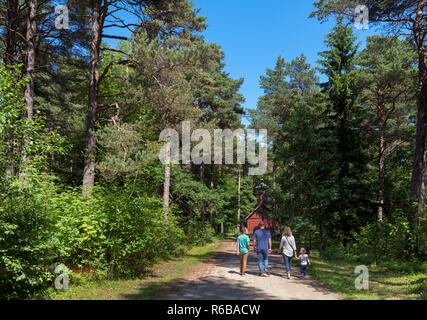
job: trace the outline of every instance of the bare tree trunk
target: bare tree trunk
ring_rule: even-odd
[[[273,157],[274,157],[273,161],[273,165],[272,180],[273,189],[276,189],[277,181],[276,183],[277,171],[277,162],[275,158],[276,150],[276,138],[273,142]],[[277,214],[278,206],[277,207],[276,197],[274,197],[273,202],[273,209],[275,213],[276,214]]]
[[[424,31],[422,26],[424,14],[423,11],[423,1],[418,1],[416,18],[416,22],[413,29],[414,33],[414,39],[418,47],[419,67],[418,100],[417,128],[416,135],[415,150],[411,183],[411,190],[410,207],[408,211],[408,221],[414,236],[419,239],[415,240],[416,246],[415,253],[417,253],[421,230],[420,225],[420,220],[424,213],[425,178],[426,154],[425,156],[426,140],[426,124],[427,102],[427,72],[426,51],[423,33]],[[409,250],[409,239],[407,239],[407,247]]]
[[[322,251],[324,250],[324,237],[323,226],[321,222],[319,225],[319,234],[320,246],[319,250]]]
[[[291,191],[290,196],[290,221],[294,220],[295,215],[294,200],[294,195]],[[291,185],[293,184],[294,180],[294,170],[295,160],[291,160],[290,163],[291,176],[290,181]]]
[[[164,172],[164,180],[163,201],[163,212],[165,229],[168,230],[169,228],[169,213],[170,195],[170,191],[171,169],[171,153],[170,138],[168,138],[169,147],[168,147],[166,155],[166,160]],[[190,215],[192,215],[193,211],[192,207],[190,205]]]
[[[37,22],[36,18],[37,12],[37,0],[31,0],[28,2],[29,8],[29,15],[27,21],[26,44],[27,49],[26,56],[26,76],[28,79],[24,95],[27,111],[27,115],[28,119],[32,119],[33,115],[34,105],[34,82],[35,60],[35,37],[37,30]]]
[[[379,222],[383,222],[383,217],[384,195],[384,178],[385,174],[384,163],[384,159],[385,145],[383,129],[381,127],[380,132],[379,154],[379,172],[378,179],[379,191],[378,198],[379,202],[378,211],[378,216],[377,218]]]
[[[90,53],[90,76],[89,99],[86,133],[86,146],[84,164],[83,187],[83,193],[86,195],[90,195],[92,187],[94,186],[95,178],[96,137],[95,139],[96,123],[96,115],[98,107],[98,96],[99,74],[99,61],[101,37],[102,30],[100,25],[101,17],[101,4],[99,0],[93,0],[92,11],[92,29],[91,31],[92,35]]]
[[[408,211],[408,221],[412,232],[416,233],[418,217],[422,216],[424,211],[425,175],[425,167],[426,163],[425,146],[426,132],[424,116],[426,115],[423,104],[419,98],[419,100],[416,141],[415,146],[415,151],[411,184],[411,200],[410,207]]]
[[[19,0],[8,0],[7,19],[7,23],[6,46],[4,59],[4,63],[10,66],[15,64],[14,58],[17,50],[17,39],[16,34],[18,26],[18,12]]]
[[[27,113],[27,119],[30,120],[33,118],[34,108],[34,82],[35,60],[35,38],[37,31],[37,12],[38,0],[29,0],[28,2],[29,12],[27,20],[26,39],[26,72],[27,82],[24,93],[24,97]],[[24,167],[28,157],[25,149],[29,146],[30,141],[26,138],[24,142],[24,151],[22,161]]]
[[[210,188],[213,193],[214,187],[214,166],[213,161],[211,161],[210,172]],[[213,214],[213,210],[211,207],[210,212],[210,224],[213,228],[214,227]],[[212,157],[213,159],[213,154]]]
[[[273,188],[276,188],[277,182],[276,184],[277,168],[277,163],[274,159],[273,166],[273,174],[272,179],[273,177],[272,185],[273,183]]]
[[[238,173],[238,201],[237,218],[237,224],[241,225],[240,224],[241,206],[241,169],[239,166]],[[238,232],[240,232],[240,227],[238,227]]]
[[[200,207],[201,216],[202,230],[205,231],[205,207],[203,202],[202,200]],[[204,185],[204,163],[202,163],[199,168],[200,170],[200,180]]]
[[[5,65],[9,66],[14,65],[14,57],[17,50],[16,46],[17,42],[16,35],[18,12],[18,0],[11,0],[8,2],[7,15],[7,22],[6,44],[4,60]],[[6,137],[6,145],[10,146],[6,153],[11,155],[10,160],[7,164],[6,171],[7,176],[15,176],[15,162],[13,142],[12,134]]]
[[[169,225],[169,211],[170,191],[170,186],[171,168],[169,163],[168,162],[165,166],[164,177],[164,190],[163,195],[164,201],[163,205],[164,217],[164,222],[166,230],[168,229]]]

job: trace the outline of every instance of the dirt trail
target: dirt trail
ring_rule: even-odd
[[[218,250],[207,261],[196,267],[190,275],[174,284],[161,299],[188,300],[238,300],[242,299],[249,300],[259,299],[292,300],[333,300],[342,299],[339,295],[329,290],[307,275],[305,280],[299,279],[299,265],[292,265],[291,279],[285,278],[285,266],[281,255],[274,253],[269,256],[269,267],[271,275],[267,277],[259,277],[256,253],[249,252],[247,272],[245,277],[240,276],[239,259],[235,252],[235,242],[227,239]]]

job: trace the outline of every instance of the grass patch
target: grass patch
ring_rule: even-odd
[[[346,299],[371,300],[387,300],[414,299],[427,299],[427,277],[426,268],[422,271],[417,271],[409,267],[402,261],[399,267],[388,265],[374,265],[376,264],[367,265],[369,272],[369,290],[359,290],[355,288],[355,280],[357,276],[354,268],[362,263],[349,259],[329,260],[322,258],[316,250],[310,257],[312,264],[307,270],[309,274],[330,289],[338,293]]]
[[[188,250],[181,256],[158,264],[152,268],[149,276],[140,279],[122,280],[109,280],[89,281],[74,286],[71,284],[68,290],[59,291],[52,288],[47,291],[41,296],[35,297],[38,299],[61,300],[121,300],[126,299],[145,300],[154,299],[166,289],[167,285],[183,277],[191,271],[192,267],[200,263],[221,246],[220,240],[200,247],[195,247]]]
[[[427,267],[408,262],[401,262],[385,263],[381,265],[373,264],[366,265],[369,271],[369,290],[359,290],[355,288],[355,279],[359,275],[355,273],[355,267],[359,265],[364,265],[358,260],[342,256],[332,259],[322,258],[318,251],[314,251],[310,258],[312,265],[307,268],[307,272],[314,278],[330,289],[339,294],[345,299],[358,300],[389,300],[418,299],[427,300]],[[276,252],[280,245],[280,241],[272,240],[272,249]]]

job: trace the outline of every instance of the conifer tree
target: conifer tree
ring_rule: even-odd
[[[377,181],[378,189],[378,203],[377,218],[380,222],[384,219],[385,183],[385,169],[388,158],[407,143],[405,128],[410,122],[408,114],[412,114],[415,109],[411,104],[411,96],[415,95],[416,79],[416,52],[410,40],[400,40],[393,37],[373,36],[367,38],[367,47],[358,54],[357,63],[361,68],[359,72],[357,81],[362,90],[361,95],[365,105],[364,109],[370,116],[366,125],[369,132],[377,133],[378,149],[377,156],[378,177]]]
[[[339,216],[338,221],[342,226],[344,233],[350,230],[353,223],[361,214],[357,212],[363,197],[360,192],[363,188],[362,183],[362,176],[365,170],[366,158],[362,149],[360,128],[362,123],[360,107],[357,103],[355,60],[357,52],[356,38],[351,28],[343,24],[341,19],[327,36],[326,43],[328,50],[318,54],[323,58],[319,63],[324,67],[320,70],[328,77],[328,81],[322,84],[322,91],[327,101],[328,129],[331,135],[336,137],[337,143],[334,149],[335,153],[335,161],[331,162],[330,170],[335,172],[336,180],[333,187],[339,194],[331,201],[329,209],[331,214]]]

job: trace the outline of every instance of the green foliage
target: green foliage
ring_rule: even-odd
[[[319,256],[319,253],[315,251],[310,258],[312,265],[308,270],[309,274],[326,286],[330,289],[341,295],[344,299],[367,300],[386,300],[405,299],[409,300],[418,299],[425,299],[426,295],[426,289],[425,285],[426,277],[425,271],[427,265],[404,260],[389,262],[385,261],[381,262],[368,264],[360,261],[355,257],[347,255],[342,247],[328,248],[328,257],[326,258],[324,253]],[[355,267],[364,263],[368,268],[369,272],[369,290],[359,290],[355,288]]]
[[[332,261],[350,259],[368,263],[391,262],[408,258],[415,245],[415,234],[408,229],[407,205],[410,191],[413,150],[417,79],[416,51],[413,40],[382,36],[368,37],[366,48],[360,52],[352,28],[338,18],[338,23],[326,37],[327,50],[319,53],[321,58],[319,71],[327,77],[327,81],[319,85],[314,79],[315,70],[306,64],[303,55],[288,64],[279,56],[274,69],[267,69],[266,76],[261,77],[260,85],[264,92],[260,99],[257,110],[251,111],[252,126],[258,128],[265,126],[272,132],[269,153],[269,171],[264,178],[269,186],[267,204],[270,209],[269,215],[279,218],[282,226],[291,226],[299,246],[308,246],[322,250],[322,255]],[[339,9],[339,4],[347,1],[319,1],[315,5],[323,10]],[[425,258],[426,241],[420,241],[421,254],[414,264],[420,264]],[[377,219],[381,202],[383,222],[377,225]],[[426,235],[425,224],[420,223],[422,230],[418,233]],[[273,171],[276,184],[273,188]],[[319,18],[323,12],[318,11]]]
[[[185,240],[184,244],[191,247],[194,246],[199,246],[204,245],[209,242],[213,240],[215,233],[215,231],[209,223],[205,223],[205,229],[201,228],[200,223],[190,222],[190,224],[184,227],[185,233]]]
[[[21,298],[36,290],[40,289],[50,278],[50,274],[46,268],[51,257],[47,240],[52,230],[52,221],[49,215],[45,214],[48,207],[46,197],[52,194],[55,190],[53,182],[54,178],[45,172],[46,161],[47,155],[59,154],[63,152],[63,140],[54,130],[47,131],[44,122],[40,116],[29,119],[20,116],[24,109],[23,100],[20,94],[25,81],[17,81],[20,73],[19,68],[5,67],[0,64],[0,148],[2,152],[0,156],[0,188],[1,192],[0,201],[0,249],[1,253],[0,270],[1,296],[8,298]],[[23,164],[23,155],[27,158]],[[18,169],[21,175],[15,174]]]
[[[1,231],[0,297],[25,298],[53,283],[55,266],[62,263],[74,271],[69,275],[73,283],[81,283],[92,277],[136,276],[142,274],[148,266],[159,260],[181,254],[183,247],[210,242],[221,223],[227,228],[235,225],[237,208],[237,176],[231,167],[205,166],[206,176],[201,177],[187,167],[173,168],[168,230],[164,225],[162,192],[164,168],[158,159],[159,150],[158,135],[165,128],[179,128],[181,121],[190,120],[192,125],[212,129],[217,127],[234,129],[241,127],[240,116],[245,113],[241,105],[245,98],[238,92],[244,79],[233,79],[224,70],[224,54],[217,44],[206,42],[200,34],[207,26],[190,1],[142,2],[135,7],[144,18],[134,31],[132,41],[123,41],[114,46],[103,43],[99,64],[98,104],[96,130],[96,185],[89,197],[83,196],[79,186],[83,177],[88,91],[88,60],[86,56],[88,29],[80,25],[88,10],[87,4],[80,2],[69,11],[74,18],[69,33],[77,36],[75,40],[67,35],[49,45],[49,36],[40,34],[41,48],[36,57],[34,118],[27,120],[22,92],[26,84],[18,68],[0,67],[0,193]],[[243,180],[242,211],[250,212],[255,204],[250,179]],[[88,269],[91,276],[83,276]]]
[[[132,190],[128,189],[116,188],[112,186],[104,190],[102,197],[103,207],[101,212],[105,216],[105,220],[104,234],[106,238],[106,258],[110,273],[129,276],[140,274],[145,270],[147,266],[159,259],[171,257],[177,254],[176,249],[185,237],[182,231],[178,226],[172,214],[167,231],[164,226],[162,205],[162,201],[157,198],[144,195],[136,195],[132,196]],[[99,217],[96,221],[100,221]]]
[[[51,43],[48,33],[40,32],[40,49],[36,58],[34,118],[27,119],[22,93],[26,84],[19,67],[0,66],[0,297],[9,299],[26,298],[52,284],[55,265],[64,264],[73,270],[70,275],[73,285],[104,277],[132,277],[140,275],[156,261],[181,254],[184,246],[202,245],[212,240],[220,225],[227,231],[235,230],[236,223],[245,224],[244,218],[256,207],[254,188],[262,177],[246,177],[247,166],[241,166],[240,208],[238,206],[238,168],[228,165],[185,165],[172,167],[168,230],[164,224],[163,199],[164,167],[158,160],[160,132],[166,128],[180,129],[181,120],[191,121],[192,127],[240,129],[244,97],[238,92],[244,79],[233,79],[224,70],[224,54],[217,44],[207,42],[200,33],[208,26],[189,0],[144,2],[139,13],[144,16],[130,41],[123,41],[114,46],[103,43],[100,61],[100,76],[96,130],[96,186],[89,197],[83,196],[80,187],[84,167],[86,112],[88,93],[87,59],[84,55],[88,37],[87,28],[82,26],[87,4],[82,2],[70,11],[75,21],[69,34]],[[260,82],[263,93],[255,110],[251,110],[252,128],[269,130],[269,171],[263,178],[268,184],[266,203],[270,210],[267,215],[279,218],[282,226],[291,225],[299,246],[325,249],[322,256],[334,261],[358,261],[369,264],[386,264],[389,269],[415,272],[426,265],[414,260],[413,268],[398,262],[415,244],[405,240],[415,238],[409,231],[406,217],[415,131],[416,54],[412,40],[376,36],[368,38],[366,50],[359,52],[352,29],[340,20],[326,38],[327,51],[319,53],[321,69],[312,68],[303,54],[287,63],[280,55],[273,69],[267,69]],[[384,166],[384,222],[375,224],[378,199],[379,138],[381,133],[385,139]],[[315,2],[318,18],[324,18],[340,8],[348,9],[351,1],[322,1]],[[385,4],[393,2],[363,1],[374,8],[373,17],[387,15]],[[425,292],[425,280],[411,286],[415,293]],[[421,235],[427,236],[425,217],[420,217]],[[319,86],[318,69],[327,77],[327,82]],[[424,240],[419,246],[422,254],[427,252],[427,245]],[[44,32],[44,22],[50,21],[47,15],[38,23]],[[377,106],[382,103],[385,113],[378,112]],[[397,4],[389,13],[399,12]],[[52,8],[49,0],[42,8]],[[21,49],[21,41],[14,50]]]
[[[406,235],[410,232],[408,224],[404,218],[400,218],[392,223],[386,221],[369,224],[361,228],[359,232],[354,234],[354,240],[350,245],[346,247],[341,244],[337,244],[329,246],[321,253],[322,257],[331,261],[344,260],[351,260],[368,265],[372,264],[386,266],[388,270],[396,272],[417,272],[422,271],[422,262],[415,259],[411,261],[412,263],[406,264],[406,269],[402,269],[402,261],[404,256],[408,255],[408,251],[405,244]]]
[[[53,155],[63,154],[65,151],[64,145],[65,139],[57,133],[57,128],[48,130],[44,119],[38,112],[30,119],[21,116],[25,110],[24,103],[21,93],[25,84],[25,80],[18,80],[21,73],[19,67],[11,67],[0,65],[0,162],[1,178],[8,177],[15,174],[18,170],[22,173],[26,171],[43,170],[46,166],[48,162],[48,156]],[[22,160],[25,158],[25,166]]]
[[[178,167],[173,167],[172,174],[172,199],[178,208],[177,219],[185,231],[187,244],[203,244],[211,240],[215,232],[212,226],[206,223],[204,229],[203,226],[201,206],[204,208],[206,214],[212,211],[216,225],[222,218],[221,211],[227,203],[224,198],[225,194],[216,189],[212,190],[203,183],[196,180],[191,172],[188,172]]]
[[[357,46],[355,42],[355,35],[350,27],[343,24],[341,19],[327,36],[326,42],[329,50],[319,53],[323,58],[319,63],[324,67],[320,71],[328,76],[328,81],[322,85],[322,92],[325,96],[326,102],[326,112],[327,120],[325,129],[330,136],[336,136],[337,143],[332,148],[332,156],[327,170],[333,173],[335,180],[331,185],[337,192],[335,197],[329,203],[326,209],[328,214],[337,216],[337,221],[342,225],[343,236],[360,224],[359,218],[367,215],[367,209],[360,206],[362,202],[365,206],[369,206],[369,198],[365,198],[363,177],[366,173],[367,157],[363,145],[361,132],[363,112],[361,112],[361,106],[356,103],[358,92],[356,86],[355,58],[357,53]]]
[[[374,223],[361,228],[359,234],[355,235],[355,240],[356,240],[351,249],[352,252],[357,255],[360,259],[369,263],[373,262],[378,263],[386,261],[398,261],[402,259],[402,256],[407,255],[408,253],[405,247],[405,240],[408,233],[410,232],[408,223],[403,219],[401,218],[392,223],[390,222]]]
[[[46,268],[49,264],[52,257],[48,242],[53,230],[51,217],[47,213],[49,208],[45,198],[52,194],[52,185],[47,178],[28,176],[26,182],[17,180],[11,181],[6,193],[2,193],[0,200],[0,282],[0,297],[9,299],[24,298],[33,292],[42,288],[51,278],[51,274]]]
[[[162,204],[158,198],[135,194],[130,187],[117,188],[113,185],[106,188],[97,187],[92,197],[83,197],[81,190],[60,190],[48,176],[28,176],[25,182],[16,181],[10,185],[7,195],[1,196],[1,230],[0,247],[1,253],[0,270],[1,296],[5,298],[24,298],[33,292],[43,288],[54,279],[53,269],[61,263],[73,269],[88,269],[111,276],[133,276],[142,274],[147,267],[159,259],[171,257],[178,254],[177,248],[183,241],[184,235],[172,215],[168,230],[164,230]],[[212,232],[208,232],[208,236],[212,238]]]

